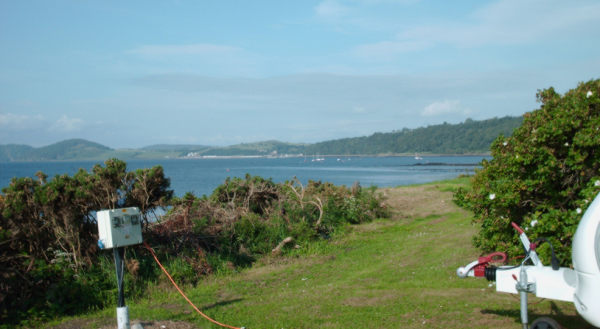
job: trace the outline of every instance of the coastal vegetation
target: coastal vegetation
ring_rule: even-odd
[[[125,161],[110,159],[102,166],[97,164],[90,173],[82,169],[73,176],[63,175],[49,179],[39,171],[37,178],[14,178],[0,195],[0,266],[3,270],[0,286],[0,317],[3,323],[27,325],[60,315],[74,314],[114,304],[115,288],[111,255],[98,249],[96,242],[98,237],[95,216],[95,210],[134,206],[139,207],[144,217],[144,240],[151,244],[176,279],[185,283],[196,283],[205,274],[230,272],[248,266],[265,255],[290,253],[299,248],[305,248],[315,241],[329,238],[348,225],[367,222],[389,216],[382,198],[374,188],[365,189],[358,184],[348,187],[311,181],[304,187],[296,178],[284,183],[275,183],[269,179],[250,176],[228,179],[209,196],[197,197],[190,193],[175,199],[161,166],[128,172]],[[139,297],[155,282],[163,280],[160,272],[154,265],[151,255],[140,246],[127,248],[127,289],[130,296]],[[158,219],[151,214],[159,208],[167,209],[166,214]]]
[[[204,312],[221,322],[238,327],[255,328],[466,328],[520,328],[519,301],[514,295],[497,293],[485,279],[459,279],[455,269],[475,259],[481,253],[469,242],[478,229],[471,224],[472,214],[452,203],[452,193],[459,187],[469,185],[468,177],[422,185],[380,189],[385,198],[386,207],[391,213],[391,218],[345,227],[325,240],[319,240],[309,244],[300,243],[300,248],[287,250],[289,257],[270,255],[263,257],[251,267],[204,277],[195,285],[189,284],[181,286],[191,300]],[[141,322],[145,328],[218,328],[197,315],[170,285],[158,284],[148,288],[143,296],[126,297],[132,323]],[[591,328],[577,313],[572,303],[549,301],[530,296],[529,317],[551,316],[559,322],[573,328]],[[62,329],[71,328],[107,329],[116,327],[114,301],[113,306],[72,317],[63,317],[43,324],[44,328]]]
[[[2,269],[2,279],[0,285],[0,317],[3,322],[12,322],[27,317],[34,318],[66,313],[74,313],[87,308],[101,305],[106,302],[105,290],[112,286],[112,282],[102,274],[102,267],[111,263],[99,253],[96,243],[98,238],[95,216],[95,210],[129,206],[138,206],[144,214],[146,224],[148,224],[148,216],[155,208],[166,206],[173,193],[169,188],[169,182],[160,166],[128,172],[123,161],[113,159],[105,161],[105,166],[97,165],[89,172],[82,169],[72,176],[58,175],[50,179],[42,172],[37,173],[37,178],[13,178],[9,186],[2,189],[0,200],[0,265]]]
[[[380,155],[421,153],[426,154],[485,154],[489,152],[489,145],[499,135],[509,136],[513,130],[521,124],[523,117],[504,117],[479,121],[468,119],[462,123],[454,124],[447,123],[414,129],[405,128],[398,131],[383,133],[376,133],[370,136],[347,138],[310,144],[298,144],[275,141],[267,141],[252,143],[246,143],[222,147],[215,147],[200,145],[154,145],[136,149],[112,149],[106,146],[81,139],[73,139],[38,148],[25,145],[0,145],[0,162],[21,161],[91,160],[102,160],[110,158],[131,159],[147,159],[216,156],[277,156],[286,154],[291,155]]]
[[[578,224],[586,209],[600,191],[600,80],[591,80],[561,95],[552,88],[539,91],[536,97],[541,104],[539,109],[525,114],[523,124],[510,136],[499,136],[491,146],[492,159],[483,161],[481,169],[476,172],[469,189],[461,189],[455,196],[456,201],[474,213],[474,221],[480,225],[480,231],[474,239],[475,245],[485,251],[508,251],[512,257],[522,254],[521,245],[510,223],[514,222],[526,229],[530,239],[547,238],[564,266],[571,265],[571,242]],[[538,251],[548,264],[550,258],[550,246],[544,243]]]

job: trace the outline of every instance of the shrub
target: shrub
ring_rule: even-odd
[[[74,176],[58,175],[49,180],[45,174],[37,172],[38,179],[26,178],[13,178],[9,186],[3,189],[0,199],[0,266],[3,272],[0,282],[0,319],[15,322],[24,316],[52,316],[58,314],[69,314],[90,308],[104,305],[103,291],[112,283],[96,275],[101,269],[97,265],[102,256],[98,254],[97,241],[97,228],[94,214],[95,210],[127,206],[137,206],[145,213],[167,203],[173,192],[168,189],[169,183],[160,166],[128,173],[125,162],[115,159],[105,161],[105,166],[95,165],[91,173],[81,169]]]
[[[219,254],[219,257],[208,256],[209,259],[218,259],[238,265],[248,265],[262,255],[269,254],[284,238],[291,237],[295,242],[286,248],[305,244],[320,237],[325,237],[342,225],[366,222],[376,218],[389,216],[380,196],[374,188],[362,189],[358,184],[351,189],[327,183],[311,181],[305,187],[296,179],[282,183],[275,183],[269,179],[247,175],[244,179],[240,178],[227,179],[209,198],[197,198],[187,193],[183,198],[174,200],[172,208],[161,222],[151,227],[150,233],[151,239],[164,246],[170,241],[177,241],[181,242],[164,250],[165,254],[183,253],[185,248],[202,249],[209,255]],[[223,268],[222,264],[210,264],[215,268]]]
[[[577,225],[588,205],[600,190],[600,80],[593,80],[579,85],[561,96],[552,88],[539,91],[536,99],[542,104],[538,110],[525,114],[522,126],[516,129],[511,137],[499,136],[491,146],[492,160],[482,162],[482,169],[478,170],[472,180],[471,190],[460,189],[455,195],[456,202],[474,211],[475,222],[481,225],[479,233],[474,239],[474,244],[485,251],[506,250],[513,256],[523,252],[516,233],[510,225],[511,220],[522,226],[532,240],[548,236],[564,266],[569,265],[571,257],[571,244]],[[550,250],[546,247],[539,250],[542,257],[547,263]]]

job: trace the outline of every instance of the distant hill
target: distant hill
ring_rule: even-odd
[[[0,161],[38,161],[61,160],[72,160],[93,159],[97,158],[99,154],[103,154],[113,150],[110,148],[100,144],[82,139],[70,139],[46,146],[37,148],[24,145],[0,145]]]
[[[170,152],[188,152],[211,148],[210,146],[200,145],[176,144],[158,144],[142,147],[141,150],[147,151]]]
[[[405,128],[399,131],[380,133],[367,136],[326,141],[313,144],[299,144],[276,141],[267,141],[252,143],[245,143],[223,147],[213,147],[201,145],[177,145],[159,144],[136,149],[119,149],[115,150],[100,144],[81,139],[72,139],[39,148],[17,144],[0,145],[0,162],[21,161],[80,160],[103,160],[113,157],[125,160],[212,156],[260,156],[289,154],[322,155],[374,155],[397,154],[461,154],[488,153],[491,142],[501,134],[507,136],[511,135],[514,129],[521,125],[523,117],[504,117],[478,121],[469,119],[459,124],[443,124],[414,129]]]
[[[0,145],[0,162],[20,161],[23,159],[28,157],[34,149],[33,147],[26,145],[9,144],[7,145]]]
[[[264,142],[246,143],[223,147],[213,147],[197,152],[200,155],[230,156],[241,155],[239,156],[260,155],[270,155],[293,154],[303,154],[307,144],[296,144],[277,141],[262,141]]]
[[[95,158],[98,154],[113,150],[110,148],[101,144],[81,139],[71,139],[35,149],[35,155],[42,160],[61,160],[82,159]]]

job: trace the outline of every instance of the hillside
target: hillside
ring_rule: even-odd
[[[223,147],[214,147],[196,151],[200,155],[231,156],[239,155],[239,156],[262,155],[260,156],[283,154],[302,154],[305,152],[306,144],[296,144],[277,141],[262,141],[264,142],[246,143]]]
[[[501,134],[505,136],[511,135],[513,130],[521,125],[522,117],[504,117],[478,121],[468,119],[464,122],[457,124],[443,124],[414,129],[405,129],[389,133],[376,133],[367,137],[356,137],[322,142],[306,146],[305,154],[390,154],[423,153],[452,154],[479,153],[489,153],[489,147],[493,140]]]
[[[24,145],[0,145],[0,161],[40,161],[63,160],[73,160],[96,159],[100,155],[112,150],[111,148],[97,143],[81,139],[70,139],[46,146],[37,148]]]
[[[177,144],[176,144],[157,144],[143,147],[139,150],[147,151],[168,152],[191,152],[199,150],[206,149],[210,148],[210,146],[202,145]]]
[[[102,160],[113,157],[125,160],[213,156],[248,156],[291,155],[379,155],[420,153],[421,154],[480,154],[489,152],[489,147],[493,140],[501,134],[507,136],[511,135],[513,130],[521,124],[523,117],[505,117],[478,121],[469,119],[459,124],[443,124],[413,129],[405,128],[401,130],[385,133],[379,132],[369,136],[339,139],[310,144],[289,143],[278,141],[268,141],[240,144],[222,147],[214,147],[202,145],[177,145],[159,144],[136,149],[112,149],[106,146],[81,139],[73,139],[38,148],[25,145],[0,145],[0,162],[21,161],[82,160]]]
[[[0,145],[0,162],[21,161],[27,158],[31,154],[34,149],[33,147],[26,145],[9,144],[7,145]]]

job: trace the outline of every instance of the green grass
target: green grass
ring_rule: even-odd
[[[329,240],[306,246],[284,258],[265,258],[254,266],[239,273],[207,277],[195,287],[185,287],[187,294],[203,311],[221,322],[251,329],[284,328],[420,328],[424,327],[463,328],[507,327],[520,328],[518,296],[498,293],[483,279],[458,279],[455,271],[481,254],[471,246],[471,239],[477,229],[471,224],[470,214],[451,203],[451,191],[468,180],[461,178],[455,180],[383,190],[389,198],[388,203],[395,211],[395,218],[352,227]],[[188,322],[199,328],[218,328],[197,315],[171,287],[163,284],[150,290],[145,298],[127,302],[130,309],[130,318],[151,321],[171,320]],[[585,322],[577,316],[572,304],[540,300],[530,295],[530,320],[543,316],[551,316],[568,327],[586,327]],[[115,324],[115,309],[111,308],[79,317],[59,320],[66,329],[71,322],[89,328]]]

